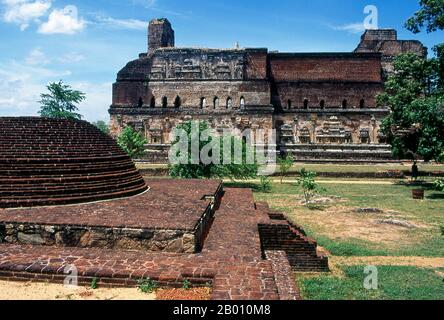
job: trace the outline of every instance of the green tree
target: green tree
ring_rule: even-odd
[[[444,0],[420,0],[420,10],[415,13],[413,17],[412,17],[406,22],[405,27],[414,33],[418,33],[425,27],[427,32],[430,33],[439,30],[444,30]]]
[[[290,154],[282,157],[278,157],[277,162],[278,160],[278,165],[280,169],[280,174],[281,178],[280,179],[280,183],[283,184],[283,178],[286,176],[293,165],[294,161]]]
[[[108,126],[105,121],[100,120],[96,122],[91,123],[104,133],[108,135],[109,135],[110,131]]]
[[[145,144],[148,142],[141,136],[142,135],[132,128],[133,127],[127,126],[118,137],[117,142],[120,147],[132,158],[137,158],[142,157],[145,153]]]
[[[176,178],[197,179],[223,178],[227,177],[231,179],[245,179],[252,178],[257,176],[258,168],[257,164],[247,164],[246,155],[250,151],[246,143],[234,137],[222,137],[211,135],[204,139],[201,134],[209,128],[206,122],[201,121],[197,122],[188,121],[181,124],[176,127],[177,130],[183,130],[186,134],[188,138],[188,145],[185,164],[170,164],[170,175]],[[243,156],[242,160],[242,164],[235,164],[234,159],[234,152],[231,153],[232,156],[230,164],[225,164],[222,158],[224,139],[231,139],[232,151],[234,151],[234,147],[235,143],[241,143]],[[194,163],[192,156],[192,141],[199,141],[199,156],[203,149],[214,144],[215,148],[220,145],[219,155],[214,155],[209,151],[209,156],[216,160],[208,164],[203,162],[200,158]],[[172,144],[173,149],[181,140],[178,136]],[[176,156],[180,157],[180,150],[178,150]],[[193,130],[193,126],[198,127],[199,130]]]
[[[394,61],[394,73],[390,75],[385,85],[385,92],[377,97],[378,105],[390,107],[391,113],[382,123],[382,131],[386,134],[388,141],[392,146],[394,155],[399,158],[416,158],[421,157],[427,161],[434,159],[438,160],[444,149],[444,108],[443,81],[440,72],[442,57],[423,59],[413,53],[399,55]],[[437,54],[441,54],[436,49]]]
[[[61,80],[57,83],[53,82],[47,86],[49,93],[45,93],[41,94],[41,100],[38,102],[42,105],[39,114],[44,117],[59,119],[81,119],[82,117],[78,112],[77,114],[78,109],[77,105],[86,99],[85,95],[82,91],[73,90],[70,86],[65,84]]]

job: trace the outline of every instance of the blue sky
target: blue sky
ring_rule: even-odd
[[[352,51],[358,44],[365,20],[364,8],[368,5],[374,5],[378,10],[378,27],[383,28],[397,28],[400,39],[417,39],[422,41],[430,48],[444,39],[443,32],[414,35],[403,28],[403,22],[419,8],[417,0],[380,0],[372,1],[350,0],[313,0],[309,1],[287,0],[277,1],[241,0],[127,0],[97,0],[93,1],[55,0],[0,0],[0,116],[36,115],[39,107],[37,102],[47,83],[62,79],[76,88],[86,92],[88,99],[80,106],[81,112],[88,121],[108,120],[107,110],[111,102],[111,87],[118,71],[129,61],[137,58],[138,53],[146,52],[146,28],[149,20],[158,17],[166,17],[171,21],[176,33],[176,45],[221,48],[232,48],[237,41],[243,47],[266,47],[270,50],[305,52],[320,51]]]

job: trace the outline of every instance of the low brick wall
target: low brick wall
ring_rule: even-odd
[[[294,225],[285,219],[284,215],[276,212],[270,212],[269,216],[272,222],[268,223],[259,224],[259,231],[264,257],[268,251],[282,251],[286,253],[289,263],[294,271],[311,272],[325,272],[329,271],[328,261],[328,257],[317,252],[317,242],[306,236],[302,228]]]

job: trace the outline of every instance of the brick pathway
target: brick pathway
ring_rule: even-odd
[[[227,189],[209,234],[205,242],[203,251],[199,254],[176,254],[98,249],[65,248],[11,245],[0,244],[0,278],[8,280],[47,280],[61,283],[65,277],[63,270],[69,264],[75,265],[79,273],[79,283],[89,285],[94,277],[99,277],[99,285],[122,286],[135,286],[137,280],[143,277],[149,277],[166,285],[180,285],[185,278],[196,284],[212,283],[213,289],[212,299],[263,299],[267,300],[282,299],[299,299],[288,260],[281,254],[271,260],[263,260],[261,245],[257,224],[269,222],[268,212],[255,207],[252,191],[243,189]]]

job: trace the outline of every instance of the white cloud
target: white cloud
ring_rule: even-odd
[[[157,2],[157,0],[132,0],[133,4],[137,5],[141,5],[147,8],[150,8],[155,6]]]
[[[85,60],[85,56],[76,52],[69,52],[71,53],[67,53],[58,58],[57,60],[62,63],[76,63]]]
[[[330,26],[332,29],[340,31],[346,31],[355,34],[359,33],[363,33],[366,29],[364,23],[352,23],[348,24],[339,26]]]
[[[25,59],[25,63],[32,66],[37,65],[46,65],[50,63],[51,61],[46,55],[40,48],[34,48]]]
[[[6,5],[6,9],[3,15],[3,19],[5,22],[18,24],[22,31],[28,27],[30,23],[34,21],[38,22],[38,19],[44,16],[50,8],[52,4],[50,0],[40,0],[36,1],[26,0],[5,0],[1,1]]]
[[[40,25],[38,32],[44,34],[67,34],[71,35],[81,31],[85,28],[86,22],[83,18],[79,18],[77,8],[74,6],[67,6],[62,10],[55,9],[51,12],[48,18],[48,21]]]
[[[82,82],[72,83],[72,87],[77,90],[83,91],[86,95],[86,100],[79,105],[79,112],[86,120],[91,121],[103,120],[107,121],[109,118],[108,109],[111,104],[112,96],[112,83],[96,83],[85,81],[87,82]]]
[[[47,68],[28,65],[14,61],[6,64],[0,64],[0,115],[23,116],[37,115],[39,108],[38,102],[40,99],[40,94],[46,90],[46,84],[50,81],[56,81],[72,74],[69,70],[60,71],[52,70]]]
[[[46,86],[49,82],[64,79],[66,83],[70,85],[75,89],[80,90],[86,93],[86,100],[79,105],[80,112],[87,121],[105,120],[109,119],[108,111],[112,98],[112,83],[76,82],[71,82],[65,79],[72,74],[67,70],[58,71],[47,68],[31,66],[15,61],[9,63],[5,64],[0,63],[0,114],[3,116],[34,116],[38,115],[40,94],[46,91]]]
[[[135,19],[116,19],[111,17],[107,17],[97,16],[96,18],[98,22],[99,23],[108,25],[110,27],[118,28],[123,29],[142,30],[146,30],[148,26],[148,22],[146,21],[139,20]]]

